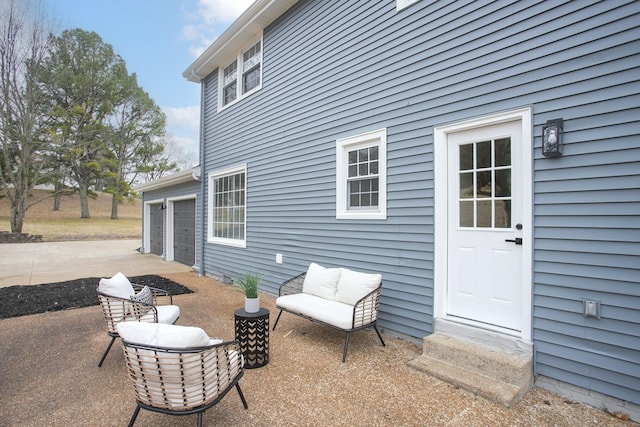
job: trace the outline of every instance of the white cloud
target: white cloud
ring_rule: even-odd
[[[161,107],[166,116],[167,117],[167,127],[176,128],[182,128],[189,131],[197,133],[199,132],[200,116],[200,106],[180,107],[165,107]]]
[[[183,27],[181,33],[180,38],[188,41],[199,40],[200,36],[201,36],[201,32],[198,27],[198,26],[192,24],[188,24]]]
[[[253,2],[253,0],[198,0],[200,13],[206,23],[210,24],[215,23],[231,23],[247,9]]]
[[[199,56],[220,34],[253,3],[253,0],[199,0],[195,10],[188,14],[187,18],[190,23],[184,26],[180,37],[193,43],[189,48],[189,52],[195,57]]]
[[[171,107],[163,106],[162,109],[166,116],[167,121],[166,126],[168,132],[174,140],[188,152],[197,156],[199,143],[200,117],[200,110],[199,106],[183,107]]]

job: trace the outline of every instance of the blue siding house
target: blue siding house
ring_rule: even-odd
[[[263,291],[276,295],[281,282],[305,270],[310,262],[383,274],[383,288],[378,324],[388,333],[423,341],[442,332],[463,340],[500,342],[532,361],[527,367],[535,384],[611,411],[620,410],[640,419],[640,1],[492,1],[386,0],[382,1],[258,0],[184,72],[184,77],[202,85],[201,184],[197,208],[200,216],[197,267],[201,273],[215,278],[236,277],[249,270],[264,273]]]

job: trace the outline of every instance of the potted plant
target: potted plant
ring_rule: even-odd
[[[260,307],[258,288],[262,278],[258,273],[246,273],[237,279],[236,286],[245,294],[245,311],[249,313],[255,313],[259,311]]]

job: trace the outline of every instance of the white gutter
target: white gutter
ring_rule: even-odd
[[[193,167],[193,168],[151,181],[134,186],[133,189],[138,192],[150,191],[160,189],[179,184],[194,181],[199,181],[200,177],[200,166]]]
[[[266,27],[277,19],[299,0],[256,0],[243,14],[232,23],[230,27],[207,48],[183,73],[183,77],[190,81],[199,83],[207,76],[217,68],[223,65],[241,50],[250,47],[245,44],[259,36]]]

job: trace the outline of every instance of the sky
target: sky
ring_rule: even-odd
[[[186,151],[193,152],[197,160],[199,136],[200,84],[191,82],[182,77],[183,73],[212,42],[228,28],[231,23],[246,10],[253,0],[44,0],[44,4],[58,25],[59,32],[68,29],[80,28],[86,31],[94,31],[124,59],[129,74],[136,74],[138,83],[164,112],[167,118],[167,130]]]

